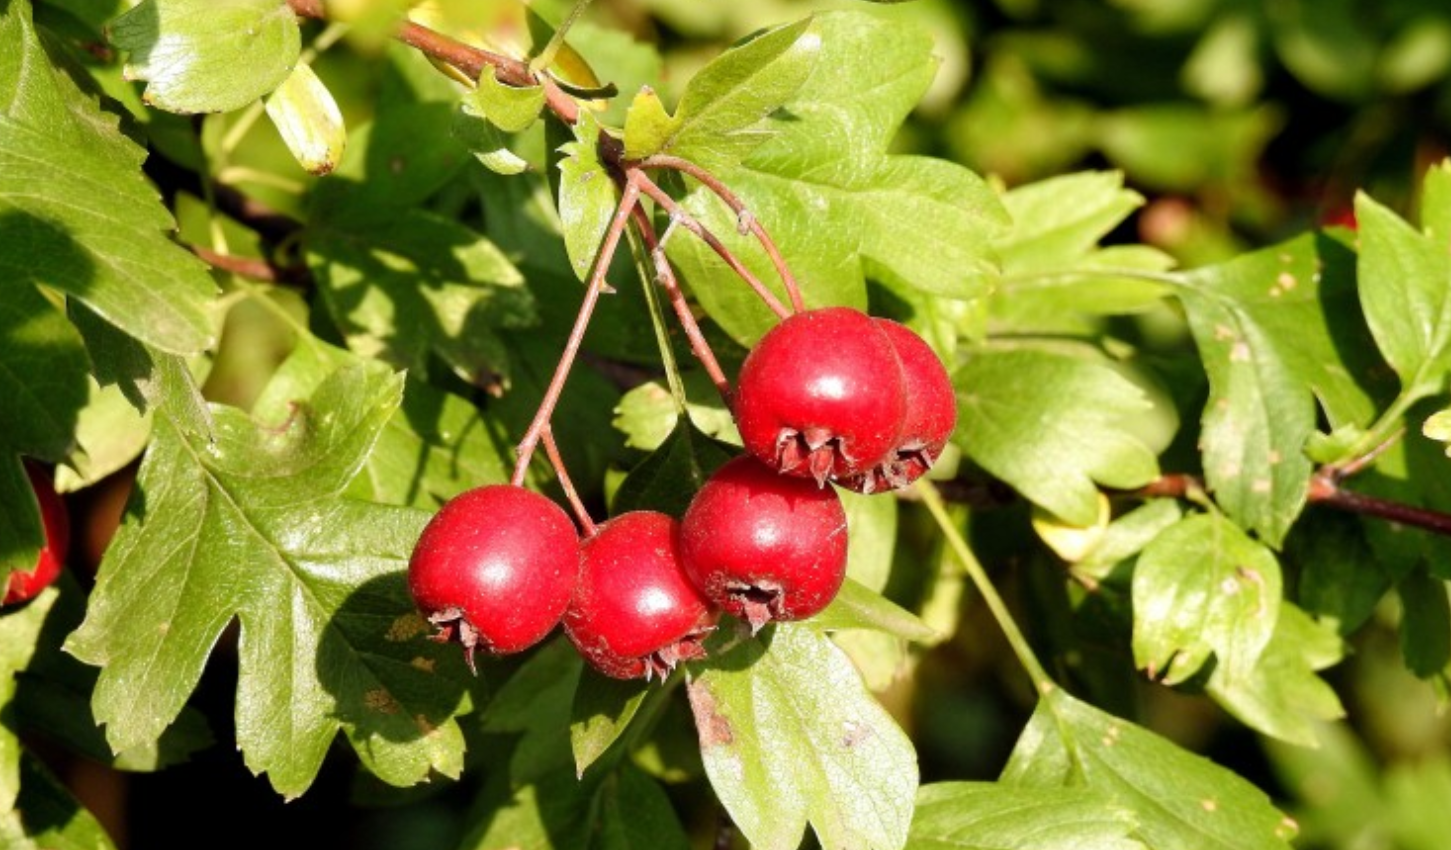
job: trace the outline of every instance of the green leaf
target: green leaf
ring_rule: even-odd
[[[1322,626],[1296,606],[1286,602],[1281,604],[1274,634],[1251,672],[1240,680],[1229,677],[1221,666],[1211,673],[1206,688],[1217,702],[1245,724],[1262,733],[1290,743],[1312,747],[1318,745],[1323,722],[1343,718],[1345,711],[1334,689],[1314,673],[1340,662],[1343,656],[1342,642],[1333,629]]]
[[[518,133],[527,129],[537,120],[545,104],[545,94],[542,86],[514,87],[499,82],[493,73],[487,71],[480,76],[477,86],[463,97],[462,104],[466,112],[486,119],[504,133]]]
[[[1277,547],[1304,506],[1311,466],[1303,447],[1316,426],[1315,398],[1319,399],[1333,428],[1345,423],[1366,424],[1375,412],[1369,398],[1357,383],[1359,364],[1347,363],[1339,353],[1341,332],[1331,324],[1337,310],[1354,309],[1342,299],[1354,290],[1343,247],[1309,235],[1189,273],[1186,287],[1178,290],[1210,382],[1210,395],[1204,409],[1201,444],[1206,480],[1217,501],[1239,524],[1258,533],[1269,544]]]
[[[911,742],[864,686],[846,657],[826,638],[798,625],[782,624],[756,638],[743,639],[733,650],[691,667],[698,673],[687,685],[706,770],[716,794],[744,836],[759,850],[795,850],[809,821],[823,847],[897,850],[905,844],[918,780],[916,757]]]
[[[810,18],[758,35],[716,57],[690,79],[674,115],[666,119],[653,93],[646,93],[633,104],[625,125],[625,155],[635,160],[659,153],[677,156],[712,170],[733,166],[772,136],[777,129],[767,119],[785,104],[809,76],[821,47],[821,37]]]
[[[38,759],[27,755],[21,762],[21,793],[14,809],[0,810],[0,845],[17,850],[111,850],[115,847],[106,831],[91,813],[80,804],[65,785],[50,773]]]
[[[716,173],[743,201],[752,217],[769,232],[788,261],[808,305],[866,306],[866,276],[951,298],[968,299],[987,294],[987,274],[995,268],[989,242],[1007,220],[996,196],[975,173],[945,160],[887,153],[893,136],[928,87],[937,67],[930,35],[908,24],[857,11],[818,14],[811,25],[822,45],[809,78],[774,117],[769,128],[775,134],[735,167]],[[776,318],[719,258],[697,239],[672,239],[669,253],[707,313],[737,340],[748,345],[775,324]],[[739,234],[737,216],[709,192],[698,188],[687,201],[687,207],[763,281],[782,295],[774,268],[755,240]]]
[[[109,24],[110,39],[115,46],[130,53],[125,69],[126,78],[147,82],[143,100],[156,108],[182,113],[221,112],[241,108],[274,90],[292,72],[300,51],[300,33],[294,13],[283,0],[146,0]]]
[[[1091,526],[1099,516],[1097,484],[1126,489],[1143,485],[1158,476],[1157,455],[1130,430],[1129,423],[1150,407],[1140,389],[1106,364],[1043,350],[984,350],[973,355],[953,376],[959,399],[959,427],[953,439],[969,457],[1035,503],[1077,526]]]
[[[1401,381],[1404,393],[1416,398],[1439,390],[1451,365],[1451,259],[1443,249],[1449,233],[1420,232],[1383,205],[1363,193],[1356,196],[1355,211],[1359,229],[1359,280],[1375,283],[1359,287],[1362,308],[1377,345]],[[1444,163],[1428,171],[1426,185],[1429,191],[1445,194],[1440,186],[1451,180],[1451,164]]]
[[[85,621],[66,641],[66,651],[101,670],[92,705],[113,749],[120,751],[155,742],[195,687],[211,648],[230,621],[240,619],[237,743],[250,770],[268,773],[272,786],[288,798],[307,790],[339,731],[345,732],[367,769],[391,785],[415,784],[434,772],[456,777],[462,766],[462,736],[452,716],[461,709],[466,673],[457,649],[425,639],[429,628],[413,608],[404,577],[405,562],[428,514],[339,498],[399,403],[403,380],[384,369],[348,368],[330,377],[282,423],[257,423],[231,408],[216,407],[213,441],[184,432],[165,415],[159,417],[124,522],[101,565]]]
[[[931,644],[941,640],[941,636],[914,614],[848,576],[835,598],[823,611],[803,623],[810,628],[825,632],[850,629],[868,629],[882,632],[904,640]]]
[[[618,194],[609,173],[599,158],[597,148],[600,129],[596,121],[586,112],[574,127],[575,141],[567,143],[560,148],[565,157],[559,162],[560,178],[558,205],[559,217],[570,262],[577,277],[582,281],[588,277],[596,262],[596,256],[618,206]]]
[[[661,381],[648,381],[625,393],[615,411],[614,427],[626,436],[626,446],[653,452],[677,429],[678,416],[673,397]],[[735,445],[741,444],[732,415],[721,402],[707,376],[702,371],[689,371],[682,374],[688,397],[711,399],[710,403],[687,402],[687,410],[694,426],[712,439]]]
[[[63,460],[71,450],[78,414],[87,401],[89,363],[81,337],[60,311],[23,274],[16,278],[0,278],[0,390],[0,396],[7,400],[0,407],[0,448],[52,461]],[[0,244],[7,238],[6,215],[0,212]],[[6,259],[0,255],[0,266]]]
[[[0,580],[8,582],[11,571],[29,571],[35,567],[46,538],[38,501],[22,461],[8,452],[0,453]]]
[[[54,69],[31,23],[27,3],[11,2],[0,14],[0,133],[0,273],[12,317],[34,315],[39,308],[34,296],[25,293],[35,284],[50,287],[82,301],[123,331],[163,351],[191,355],[211,345],[215,339],[208,308],[216,289],[202,262],[166,238],[174,223],[140,169],[146,153],[117,130],[115,118],[101,110],[93,96],[78,89],[70,77]],[[68,398],[82,399],[85,388],[77,383]],[[60,359],[62,374],[70,374],[72,365]]]
[[[1447,667],[1451,662],[1451,604],[1445,582],[1428,574],[1424,569],[1417,569],[1404,578],[1397,588],[1402,608],[1400,631],[1402,653],[1408,670],[1419,677],[1426,678],[1446,674]]]
[[[662,445],[631,470],[616,492],[611,505],[611,514],[616,515],[635,510],[654,510],[680,518],[695,495],[714,471],[742,451],[736,447],[713,439],[701,432],[686,417],[680,421]]]
[[[522,173],[529,168],[529,163],[510,148],[510,137],[479,115],[473,114],[466,109],[460,109],[456,114],[452,130],[453,135],[471,151],[481,164],[493,172],[502,175],[514,175]]]
[[[1286,850],[1297,829],[1295,822],[1276,810],[1265,794],[1242,777],[1143,728],[1085,704],[1058,688],[1043,695],[1000,778],[1002,784],[1074,794],[1086,789],[1106,796],[1115,807],[1126,811],[1139,823],[1133,837],[1154,850]]]
[[[69,492],[90,486],[121,469],[139,456],[150,438],[151,414],[138,412],[117,386],[102,387],[89,377],[89,400],[78,416],[74,430],[77,449],[68,460],[69,465],[56,468],[56,484],[59,492]]]
[[[347,494],[370,501],[432,509],[466,489],[509,480],[515,458],[505,426],[489,411],[410,376],[399,409],[388,419],[360,474],[351,482]],[[296,347],[275,373],[253,406],[253,416],[270,421],[285,421],[296,399],[308,397],[334,370],[363,363],[357,356],[309,337]]]
[[[420,209],[411,209],[385,218],[324,224],[311,231],[306,243],[308,262],[330,313],[346,337],[350,348],[362,356],[383,359],[422,377],[430,374],[430,355],[438,355],[461,379],[479,386],[497,386],[510,373],[509,347],[497,333],[501,329],[530,327],[536,320],[536,307],[520,273],[497,247],[472,229],[448,217]]]
[[[266,98],[265,110],[298,164],[309,173],[319,175],[331,173],[339,164],[345,150],[347,137],[343,117],[330,92],[309,65],[299,63],[279,87]]]
[[[1137,823],[1130,812],[1117,806],[1105,795],[1092,791],[1064,795],[1060,790],[1016,787],[996,783],[974,782],[946,782],[923,786],[918,793],[917,806],[906,850],[1147,850],[1130,836]]]
[[[23,748],[10,717],[14,714],[10,707],[17,688],[16,676],[28,667],[33,657],[48,614],[58,594],[55,590],[47,589],[22,608],[10,611],[0,618],[0,708],[6,712],[7,720],[0,728],[0,812],[11,812],[21,791],[21,766]]]
[[[658,688],[652,691],[648,683],[641,680],[621,680],[608,677],[586,667],[575,692],[571,711],[570,738],[575,760],[576,775],[583,776],[587,768],[594,764],[625,731],[640,709],[642,704],[650,694],[662,692]]]
[[[1189,516],[1160,533],[1139,555],[1133,574],[1134,631],[1133,646],[1135,664],[1170,685],[1188,680],[1214,654],[1223,683],[1234,684],[1250,675],[1274,633],[1281,605],[1281,567],[1272,552],[1243,533],[1236,525],[1216,513]]]

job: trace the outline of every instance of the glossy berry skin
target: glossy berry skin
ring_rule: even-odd
[[[579,543],[575,526],[562,508],[541,494],[512,485],[490,485],[463,492],[446,503],[426,525],[411,555],[408,574],[409,589],[418,608],[439,630],[438,639],[461,642],[472,669],[476,650],[498,655],[518,652],[537,644],[558,624],[574,590],[579,570]]]
[[[830,603],[844,582],[847,560],[847,518],[835,489],[818,487],[812,480],[780,475],[753,457],[745,454],[730,461],[713,474],[692,501],[682,520],[681,543],[686,572],[707,597],[726,611],[749,622],[754,632],[770,621],[799,620],[816,614]]]
[[[619,515],[599,526],[595,534],[581,544],[581,578],[563,620],[565,633],[588,663],[601,673],[617,679],[666,678],[679,661],[704,658],[703,638],[714,628],[719,613],[684,575],[679,553],[679,524],[673,517],[653,511],[635,511]]]
[[[45,539],[35,566],[31,571],[15,571],[10,574],[1,605],[17,604],[32,599],[57,579],[67,556],[69,537],[69,519],[65,504],[55,490],[49,474],[39,467],[26,462],[25,468],[40,509]]]
[[[895,455],[906,410],[906,397],[899,362],[890,339],[870,317],[852,308],[836,307],[806,311],[787,317],[763,336],[746,357],[738,377],[733,409],[745,448],[761,460],[784,474],[814,478],[820,487],[827,481],[864,474]]]
[[[928,471],[941,454],[956,425],[957,417],[956,397],[947,370],[931,347],[910,328],[888,319],[874,318],[874,322],[891,341],[901,366],[906,397],[906,410],[898,445],[885,461],[863,474],[844,478],[840,483],[850,489],[867,494],[904,488]]]

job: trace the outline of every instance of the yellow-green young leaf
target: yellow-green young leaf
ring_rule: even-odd
[[[1334,689],[1315,673],[1339,662],[1343,656],[1343,643],[1332,627],[1321,625],[1292,603],[1282,602],[1274,634],[1250,674],[1237,680],[1225,674],[1224,668],[1217,668],[1210,674],[1207,690],[1219,704],[1247,725],[1262,733],[1293,744],[1310,747],[1318,745],[1320,732],[1326,722],[1344,717],[1344,710]]]
[[[743,835],[759,850],[796,850],[809,823],[823,846],[844,850],[900,850],[906,841],[918,780],[917,757],[909,739],[866,689],[845,655],[824,636],[800,624],[777,624],[753,639],[730,635],[741,642],[730,650],[691,667],[693,675],[687,686],[707,774],[716,793]]]
[[[478,161],[491,171],[503,175],[521,174],[529,168],[529,163],[510,148],[510,138],[482,116],[471,112],[466,108],[461,108],[456,114],[452,129],[452,134],[470,150]]]
[[[1193,515],[1164,530],[1139,554],[1134,571],[1132,588],[1134,613],[1133,650],[1136,665],[1170,685],[1190,679],[1213,654],[1223,683],[1236,684],[1251,674],[1275,631],[1281,604],[1281,568],[1273,553],[1219,514]]]
[[[628,158],[640,159],[661,149],[673,126],[673,121],[657,93],[650,86],[643,86],[632,100],[627,112],[624,130],[625,153]]]
[[[625,393],[615,411],[614,427],[626,436],[626,444],[632,448],[651,451],[660,446],[676,427],[678,416],[673,399],[668,389],[660,381],[649,381]],[[687,410],[694,426],[712,438],[738,446],[740,439],[730,412],[725,408],[708,377],[700,370],[683,373],[687,397],[703,401],[687,401]]]
[[[81,91],[69,75],[55,69],[32,24],[28,2],[16,0],[0,11],[0,208],[0,298],[8,307],[6,322],[38,314],[43,303],[30,290],[39,283],[84,303],[128,334],[167,353],[193,354],[209,346],[215,338],[208,309],[216,289],[202,262],[167,238],[175,224],[140,170],[146,152],[117,130],[115,116],[100,109],[94,96]],[[21,368],[24,380],[43,395],[60,394],[52,406],[57,411],[78,407],[85,397],[84,377],[74,372],[74,355],[54,361],[38,374],[6,352],[0,358]],[[14,403],[24,396],[4,387],[6,414],[26,413]],[[63,341],[51,334],[26,337],[27,344],[56,347]],[[0,433],[17,434],[8,422],[0,422]],[[59,460],[49,449],[38,454]]]
[[[822,632],[855,629],[867,629],[881,632],[903,640],[931,644],[940,640],[941,636],[914,614],[848,576],[837,595],[824,611],[803,622],[803,626]]]
[[[1072,796],[1087,791],[1097,793],[1138,823],[1132,837],[1154,850],[1287,850],[1299,826],[1273,806],[1267,795],[1244,778],[1137,725],[1097,709],[1056,688],[1043,695],[999,780],[1003,785],[1044,790]]]
[[[127,78],[148,83],[142,97],[151,106],[178,113],[224,112],[242,107],[271,92],[289,76],[299,55],[301,38],[295,14],[284,0],[145,0],[109,24],[111,43],[129,54],[125,68]]]
[[[767,229],[788,261],[809,306],[842,305],[866,308],[866,277],[903,288],[964,300],[986,294],[993,263],[991,238],[1007,221],[997,197],[975,173],[945,160],[888,153],[900,125],[926,91],[937,68],[930,34],[904,21],[890,21],[865,12],[845,11],[814,16],[807,36],[819,37],[820,45],[808,77],[752,139],[765,132],[766,140],[733,166],[738,138],[725,139],[716,154],[717,175],[742,199],[752,217]],[[778,320],[714,253],[694,238],[672,240],[667,248],[706,311],[736,340],[750,345]],[[775,269],[754,238],[740,234],[738,217],[710,192],[697,187],[686,204],[758,278],[784,296]],[[702,134],[688,156],[713,163],[709,139]]]
[[[342,158],[346,142],[346,130],[343,117],[330,92],[309,65],[299,64],[276,90],[266,97],[265,109],[293,156],[304,170],[316,175],[328,174],[336,168]]]
[[[341,497],[401,400],[402,377],[374,366],[339,369],[282,422],[256,422],[235,409],[216,407],[212,440],[185,432],[161,411],[121,528],[102,562],[84,621],[66,640],[66,651],[101,670],[92,698],[93,713],[117,752],[154,743],[194,691],[212,647],[231,621],[239,621],[236,735],[246,765],[289,799],[307,790],[340,731],[346,735],[367,770],[391,785],[410,785],[437,773],[456,777],[462,768],[463,737],[452,716],[465,709],[466,670],[456,647],[434,643],[406,591],[406,560],[429,514]]]
[[[1132,813],[1114,804],[1109,796],[1091,790],[1065,794],[1062,790],[1016,787],[1000,783],[972,782],[945,782],[921,787],[907,850],[1149,850],[1132,836],[1136,823]]]
[[[545,102],[544,89],[540,86],[516,87],[503,84],[487,68],[480,78],[476,88],[464,95],[462,104],[465,111],[484,118],[504,133],[519,133],[530,127],[539,116]]]
[[[1256,532],[1272,546],[1278,546],[1303,508],[1312,465],[1302,450],[1317,424],[1317,399],[1332,427],[1368,423],[1376,410],[1362,386],[1373,386],[1377,365],[1343,349],[1336,341],[1364,334],[1355,303],[1354,257],[1343,247],[1325,238],[1308,235],[1216,265],[1195,270],[1178,290],[1211,385],[1204,411],[1201,444],[1205,476],[1216,501],[1242,526]],[[1375,280],[1380,289],[1384,276],[1367,278],[1362,270],[1361,281]]]
[[[1100,511],[1097,485],[1122,488],[1140,487],[1158,476],[1157,454],[1138,438],[1128,425],[1150,407],[1141,390],[1107,364],[1055,352],[1027,349],[977,351],[954,375],[960,407],[959,426],[953,439],[966,455],[1033,502],[1072,524],[1084,527],[1097,523]]]
[[[1422,429],[1422,434],[1428,438],[1440,442],[1448,444],[1446,450],[1451,456],[1451,410],[1442,410],[1432,415],[1423,422]]]

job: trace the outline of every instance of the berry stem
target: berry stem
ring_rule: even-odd
[[[664,289],[689,342],[690,346],[725,402],[729,406],[731,395],[730,383],[693,315],[665,254],[663,243],[656,235],[647,213],[637,206],[634,217],[636,228],[654,264],[655,278]],[[662,350],[669,346],[662,342]]]
[[[707,244],[737,275],[741,277],[779,318],[784,318],[791,313],[770,290],[709,230],[651,180],[642,184],[642,191],[664,208],[674,222],[680,224]]]
[[[561,487],[580,524],[584,537],[592,537],[596,532],[596,526],[582,502],[571,480],[553,434],[552,427],[546,424],[541,433],[541,438],[548,458],[555,471]]]
[[[677,171],[693,178],[705,186],[727,204],[737,216],[738,228],[742,234],[749,232],[756,237],[772,262],[787,292],[794,312],[802,312],[805,308],[798,285],[776,244],[765,229],[740,199],[725,184],[704,168],[690,161],[670,155],[656,154],[637,161],[634,165],[641,168],[660,168]]]
[[[984,600],[1020,663],[1028,674],[1039,694],[1046,695],[1057,687],[1033,652],[1028,642],[986,573],[947,512],[940,495],[928,479],[919,479],[915,486],[922,502],[928,509],[950,547]]]
[[[516,486],[523,486],[526,470],[543,432],[547,427],[579,350],[594,308],[600,296],[608,287],[605,280],[620,239],[639,200],[638,179],[633,172],[626,178],[620,200],[595,260],[594,268],[580,309],[553,376],[530,426],[516,448],[517,458],[511,482]]]

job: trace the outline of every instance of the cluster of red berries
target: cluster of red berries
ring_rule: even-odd
[[[30,600],[51,584],[58,578],[67,555],[69,530],[69,519],[65,504],[55,490],[51,479],[39,466],[26,462],[25,467],[31,486],[40,507],[45,539],[34,567],[27,571],[14,571],[10,574],[0,606],[16,604]]]
[[[792,315],[763,337],[741,366],[733,410],[747,453],[728,462],[709,477],[680,520],[659,512],[635,511],[613,517],[582,540],[566,511],[545,496],[513,485],[491,485],[465,492],[446,503],[425,528],[410,560],[409,585],[418,608],[438,629],[438,638],[461,642],[471,665],[476,651],[505,655],[534,646],[559,624],[583,657],[598,671],[619,679],[666,677],[678,662],[705,656],[703,642],[723,612],[745,620],[756,631],[768,622],[808,618],[829,605],[844,581],[847,556],[846,514],[831,482],[865,494],[903,487],[931,468],[955,426],[957,408],[945,368],[924,341],[904,326],[845,308],[827,308]]]

